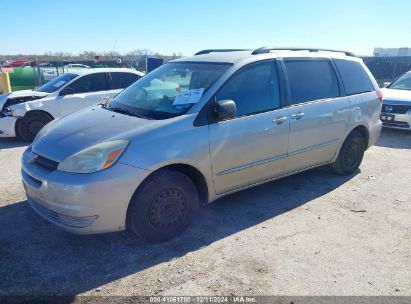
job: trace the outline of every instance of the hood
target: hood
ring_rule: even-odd
[[[381,89],[383,96],[384,101],[394,101],[407,102],[411,103],[411,91],[409,90],[402,90],[394,89],[384,88],[382,89]]]
[[[69,115],[57,120],[53,121],[42,130],[40,135],[35,141],[32,146],[34,152],[55,161],[60,162],[72,155],[96,144],[106,141],[120,139],[129,139],[158,125],[163,123],[163,121],[151,120],[144,119],[113,112],[100,107],[92,107]]]
[[[8,93],[0,95],[0,109],[2,109],[6,103],[7,102],[6,106],[14,104],[16,104],[33,100],[42,98],[50,94],[50,93],[41,92],[30,90],[20,90],[22,91],[11,92],[13,93]]]

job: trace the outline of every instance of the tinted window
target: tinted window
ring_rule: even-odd
[[[369,92],[374,90],[372,83],[368,75],[360,63],[352,61],[349,61],[341,59],[334,59],[344,84],[345,90],[347,95],[351,95],[360,93]]]
[[[339,97],[339,91],[338,81],[330,61],[328,60],[284,60],[289,83],[291,99],[292,104],[321,99]]]
[[[280,97],[278,83],[278,76],[275,63],[273,62],[264,62],[247,66],[232,76],[223,86],[216,96],[217,100],[222,100],[229,99],[235,101],[237,108],[237,116],[246,115],[271,110],[280,107]]]
[[[110,81],[111,79],[111,88],[114,89],[123,89],[127,87],[136,81],[140,78],[138,75],[132,73],[116,72],[115,72],[110,74],[111,76]]]
[[[73,89],[75,93],[82,93],[91,92],[102,91],[106,90],[106,78],[105,73],[95,73],[97,74],[93,74],[87,75],[82,77],[76,81],[75,81],[70,85],[68,86]]]

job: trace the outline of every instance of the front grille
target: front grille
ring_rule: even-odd
[[[405,114],[407,111],[411,110],[411,105],[397,105],[383,104],[382,108],[382,112],[385,113],[401,114]]]
[[[34,160],[34,163],[45,168],[49,170],[56,170],[59,164],[58,162],[51,160],[40,155],[37,155]]]
[[[64,215],[61,214],[46,208],[38,204],[29,197],[27,200],[32,209],[37,212],[37,213],[51,222],[72,228],[85,228],[90,226],[94,223],[98,216],[76,217]]]
[[[383,126],[390,127],[402,128],[406,129],[410,128],[409,124],[406,122],[395,121],[393,122],[383,122]]]

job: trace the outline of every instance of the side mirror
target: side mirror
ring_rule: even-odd
[[[392,83],[390,82],[384,82],[383,85],[383,87],[387,87]]]
[[[216,102],[216,113],[219,120],[223,120],[228,119],[233,117],[237,114],[237,110],[235,102],[232,100],[221,100]]]
[[[68,87],[64,88],[62,91],[61,90],[59,95],[61,96],[70,95],[75,93],[74,89],[70,87]]]

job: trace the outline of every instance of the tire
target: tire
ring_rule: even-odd
[[[364,154],[366,146],[366,141],[364,137],[359,131],[353,130],[346,139],[343,144],[339,152],[336,162],[331,165],[331,167],[337,174],[345,176],[350,175],[357,171],[362,161]]]
[[[39,131],[48,123],[54,119],[51,116],[45,113],[41,113],[27,113],[26,116],[21,119],[18,124],[18,131],[20,136],[23,140],[28,142],[32,142]]]
[[[148,242],[153,243],[166,241],[182,233],[188,226],[193,215],[199,204],[199,197],[197,189],[192,180],[186,175],[176,171],[166,170],[161,170],[148,177],[136,191],[131,200],[127,215],[127,227],[141,238]]]

